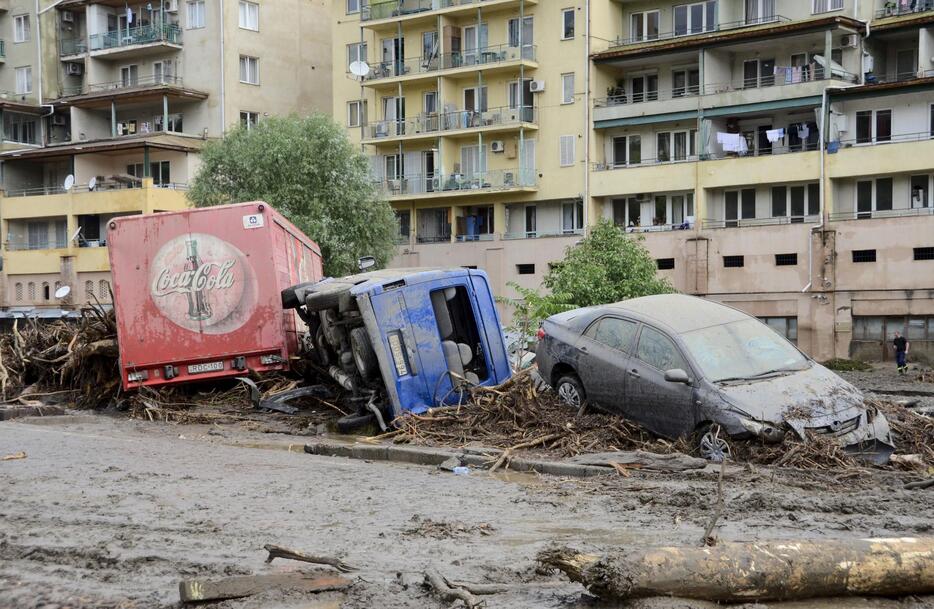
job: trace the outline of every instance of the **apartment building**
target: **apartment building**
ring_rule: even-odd
[[[0,45],[9,58],[0,68],[2,128],[0,223],[3,233],[2,303],[5,315],[58,315],[62,304],[54,295],[58,286],[71,286],[70,303],[110,300],[109,265],[106,245],[107,223],[116,216],[187,208],[187,185],[196,173],[203,144],[237,124],[251,126],[271,115],[331,110],[330,3],[325,0],[152,0],[41,0],[37,16],[35,0],[8,0],[0,17],[0,32],[13,37]]]
[[[485,268],[500,294],[509,294],[508,282],[536,288],[550,264],[601,217],[641,237],[662,271],[679,290],[729,303],[759,317],[815,357],[891,358],[887,343],[896,329],[909,336],[915,354],[934,359],[934,7],[932,0],[572,0],[557,2],[538,0],[335,0],[335,110],[372,160],[374,174],[401,219],[397,265],[450,264]]]

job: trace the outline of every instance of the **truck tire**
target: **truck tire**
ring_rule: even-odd
[[[350,341],[353,358],[359,373],[363,379],[370,380],[378,374],[378,361],[365,327],[357,327],[350,330]]]
[[[375,416],[371,413],[367,413],[361,415],[355,414],[342,417],[337,420],[337,428],[340,433],[345,434],[350,434],[370,425],[375,425],[376,421]]]

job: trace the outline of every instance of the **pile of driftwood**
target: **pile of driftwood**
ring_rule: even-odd
[[[109,403],[119,390],[120,382],[117,361],[118,354],[115,317],[112,311],[104,311],[101,307],[92,306],[82,309],[80,318],[76,322],[62,320],[40,323],[35,320],[15,320],[10,332],[0,333],[0,392],[4,401],[29,401],[55,394],[70,393],[67,398],[80,407],[95,407]]]
[[[882,401],[871,402],[886,416],[894,436],[899,453],[906,455],[917,455],[924,465],[934,468],[934,417],[925,416],[902,404]]]

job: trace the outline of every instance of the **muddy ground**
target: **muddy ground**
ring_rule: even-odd
[[[558,574],[537,572],[534,558],[538,551],[556,542],[596,549],[622,545],[699,544],[716,502],[716,476],[713,470],[673,475],[634,471],[630,477],[567,479],[512,473],[459,476],[429,467],[312,456],[301,451],[308,437],[254,431],[241,424],[216,425],[146,422],[105,415],[81,415],[0,422],[0,456],[25,450],[27,458],[0,462],[0,608],[162,608],[179,606],[177,584],[184,578],[278,572],[306,567],[282,560],[266,565],[263,544],[280,544],[316,554],[336,555],[359,568],[347,593],[273,593],[207,605],[235,609],[426,608],[447,607],[422,589],[423,572],[433,565],[451,579],[526,584],[511,592],[488,597],[486,607],[576,609],[618,606],[600,604]],[[910,474],[865,469],[816,473],[735,466],[724,478],[725,509],[714,534],[724,540],[884,537],[934,535],[934,490],[908,492],[901,487]],[[934,607],[934,598],[848,599],[767,606],[775,607],[878,608]],[[701,602],[657,598],[621,606],[688,609],[710,607]],[[880,383],[896,378],[893,370],[869,372],[865,382]],[[916,390],[934,390],[934,384],[916,384]]]

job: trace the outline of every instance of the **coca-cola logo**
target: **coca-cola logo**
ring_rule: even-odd
[[[176,324],[191,331],[213,334],[223,334],[240,328],[251,316],[256,304],[257,289],[255,276],[244,254],[232,244],[212,235],[201,233],[180,235],[164,244],[153,259],[150,268],[150,290],[154,302],[162,314]]]

